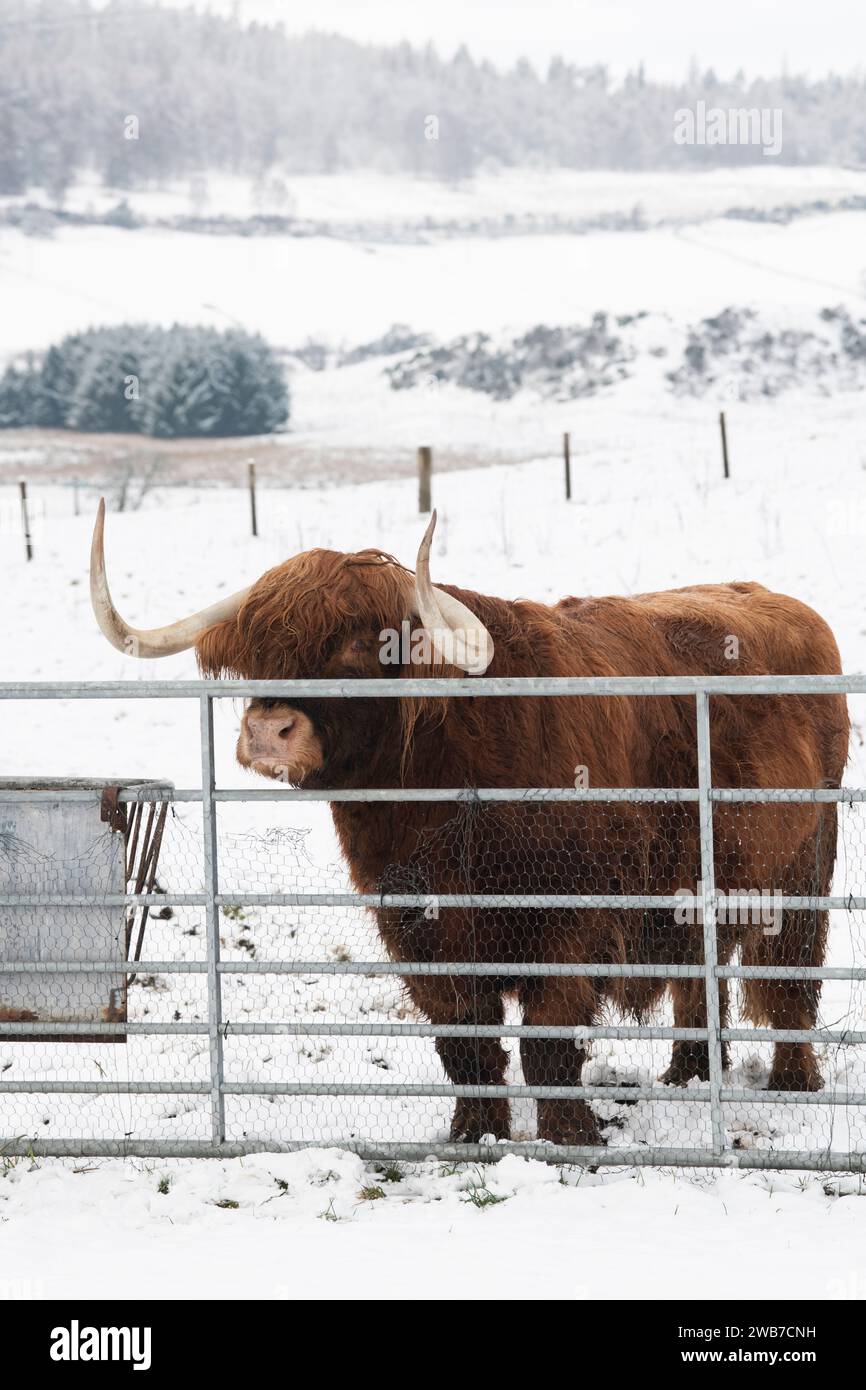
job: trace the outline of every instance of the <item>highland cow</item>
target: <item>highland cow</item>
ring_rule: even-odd
[[[839,652],[827,624],[804,604],[751,583],[703,585],[632,597],[566,598],[554,605],[502,599],[430,583],[429,554],[435,515],[422,543],[414,573],[377,549],[348,554],[316,549],[288,560],[236,595],[168,627],[143,632],[128,627],[114,608],[105,578],[101,506],[92,548],[91,589],[95,614],[104,634],[120,650],[149,658],[194,647],[203,674],[248,679],[341,678],[476,674],[496,676],[675,676],[839,673]],[[576,767],[587,767],[594,787],[695,787],[697,782],[695,701],[690,697],[463,697],[255,700],[245,710],[236,752],[241,765],[308,789],[572,786]],[[517,996],[525,1024],[573,1028],[597,1023],[607,1002],[640,1021],[670,989],[677,1027],[707,1028],[703,979],[529,975],[520,966],[533,963],[702,963],[702,928],[678,922],[673,911],[472,908],[377,909],[378,929],[393,960],[502,963],[497,975],[406,975],[404,984],[417,1009],[434,1024],[492,1025],[484,1036],[437,1037],[437,1052],[452,1084],[502,1086],[507,1058],[497,1035],[507,995]],[[332,803],[333,822],[355,887],[359,892],[674,894],[701,879],[697,804],[524,802],[458,806],[446,803]],[[848,751],[846,702],[840,696],[719,696],[710,701],[713,778],[719,788],[838,787]],[[715,809],[716,887],[722,892],[828,894],[836,851],[836,806],[822,803],[719,803]],[[825,955],[827,913],[786,910],[774,928],[736,919],[719,927],[719,959],[729,963],[737,949],[744,964],[821,965]],[[743,981],[742,1010],[753,1023],[786,1030],[814,1027],[820,986],[815,980],[762,978]],[[527,1085],[579,1087],[585,1049],[571,1038],[521,1037],[520,1056]],[[602,1142],[596,1118],[584,1100],[552,1097],[538,1102],[538,1138],[562,1144],[593,1145]],[[450,1132],[456,1141],[509,1136],[509,1102],[496,1097],[458,1099]],[[822,1084],[811,1044],[777,1044],[768,1087],[809,1092]],[[708,1076],[708,1043],[677,1040],[663,1081],[677,1085]],[[382,662],[384,636],[404,625],[429,639],[426,664],[416,665],[401,642],[396,665]],[[723,1027],[728,997],[721,983]]]

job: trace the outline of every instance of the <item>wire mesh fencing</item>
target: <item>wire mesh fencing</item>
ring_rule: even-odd
[[[696,681],[699,785],[683,788],[414,788],[399,792],[220,791],[214,787],[212,701],[249,692],[240,682],[161,687],[200,699],[203,786],[187,792],[160,785],[121,786],[113,811],[99,788],[0,786],[0,1153],[230,1154],[313,1145],[343,1145],[374,1158],[490,1158],[509,1151],[574,1162],[866,1170],[866,794],[855,788],[756,789],[713,787],[708,715],[713,683]],[[297,802],[343,799],[391,805],[422,801],[428,810],[411,857],[391,864],[373,892],[358,893],[327,842],[298,827]],[[77,698],[140,695],[144,686],[75,687]],[[594,683],[586,680],[574,698],[592,698]]]

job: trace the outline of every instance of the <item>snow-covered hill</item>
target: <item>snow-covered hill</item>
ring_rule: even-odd
[[[105,226],[66,226],[47,237],[0,225],[0,358],[46,345],[64,334],[96,323],[177,321],[240,325],[261,332],[276,346],[294,348],[310,337],[347,347],[378,336],[398,321],[445,338],[465,333],[578,322],[600,310],[613,314],[657,311],[690,320],[734,303],[778,310],[813,309],[841,301],[861,306],[866,289],[865,212],[843,211],[801,218],[787,224],[720,219],[634,231],[593,232],[584,235],[460,236],[460,232],[409,245],[369,238],[350,241],[330,236],[218,236],[153,227],[130,230]],[[679,182],[682,196],[692,196],[698,178]],[[741,189],[742,203],[749,205],[753,189]]]

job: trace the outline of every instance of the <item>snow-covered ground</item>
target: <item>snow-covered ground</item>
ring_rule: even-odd
[[[109,516],[108,559],[116,603],[133,623],[150,625],[202,606],[300,549],[382,547],[412,565],[422,527],[411,479],[320,486],[314,451],[411,453],[420,442],[462,451],[480,466],[435,476],[434,578],[512,597],[631,592],[716,579],[755,579],[811,602],[835,627],[847,672],[866,670],[866,574],[862,558],[866,472],[860,393],[815,397],[808,388],[775,401],[727,406],[733,477],[722,480],[715,404],[677,400],[661,388],[663,365],[595,398],[558,404],[524,392],[503,403],[451,386],[393,393],[374,361],[337,371],[296,373],[293,430],[275,450],[308,450],[304,486],[262,489],[255,541],[243,490],[155,487],[139,509]],[[233,1296],[635,1296],[864,1297],[866,1209],[857,1179],[825,1184],[818,1176],[615,1171],[583,1175],[508,1156],[484,1170],[405,1164],[399,1176],[326,1146],[348,1136],[434,1143],[447,1132],[447,1101],[303,1098],[228,1101],[229,1134],[315,1139],[320,1147],[301,1154],[226,1161],[0,1161],[0,1219],[11,1278],[36,1295],[118,1293],[116,1250],[124,1250],[122,1295]],[[236,318],[286,346],[314,337],[355,344],[400,320],[440,335],[573,321],[595,311],[653,309],[679,323],[747,302],[784,319],[842,300],[862,314],[864,214],[837,213],[779,226],[716,221],[698,227],[577,237],[443,240],[425,247],[75,228],[43,241],[0,229],[0,355],[39,346],[90,321]],[[0,487],[0,546],[4,679],[171,678],[195,675],[190,656],[130,665],[96,631],[88,604],[87,559],[95,489],[82,485],[76,517],[71,492],[54,481],[51,448],[21,451],[31,484],[35,561],[24,562],[16,488]],[[2,775],[169,777],[177,787],[199,786],[197,711],[176,702],[3,704]],[[336,884],[343,876],[325,808],[221,808],[223,881],[239,889]],[[442,1080],[431,1039],[228,1038],[229,1080]],[[206,1096],[7,1096],[0,1098],[0,1132],[7,1135],[202,1138],[207,1134]],[[137,1036],[122,1045],[0,1043],[2,1079],[205,1079],[206,1038]],[[411,1019],[392,976],[241,976],[225,984],[225,1010],[230,1017],[381,1022]],[[225,958],[378,960],[382,949],[362,913],[250,911],[223,920]],[[856,1106],[770,1107],[728,1106],[728,1131],[742,1148],[866,1149],[866,1118]],[[657,1102],[600,1106],[609,1144],[704,1141],[705,1110],[660,1091]],[[203,977],[167,974],[131,988],[130,1017],[197,1021],[204,1015]],[[665,1044],[596,1044],[593,1078],[651,1083],[664,1066]],[[196,810],[182,806],[166,837],[163,882],[195,888],[200,872]],[[148,926],[150,957],[200,961],[204,944],[193,908]],[[858,809],[844,811],[837,892],[866,893],[866,822]],[[822,995],[822,1024],[863,1027],[864,985],[833,981]],[[866,1091],[866,1049],[840,1048],[822,1059],[829,1088]],[[865,963],[863,914],[835,914],[829,955],[833,964]],[[218,783],[255,786],[232,761],[239,711],[225,703],[217,709]],[[767,1048],[737,1046],[733,1084],[760,1085],[766,1080]],[[855,700],[849,784],[864,786],[866,701]],[[573,502],[564,504],[559,436],[572,432]],[[535,1134],[531,1104],[516,1107],[516,1134]]]
[[[589,1174],[507,1156],[495,1165],[452,1168],[432,1163],[384,1170],[337,1149],[321,1148],[292,1155],[259,1155],[233,1161],[18,1163],[0,1178],[0,1221],[4,1254],[0,1298],[185,1298],[370,1300],[435,1299],[721,1299],[862,1301],[866,1294],[866,1186],[854,1178],[822,1182],[793,1175],[697,1174],[673,1170]]]

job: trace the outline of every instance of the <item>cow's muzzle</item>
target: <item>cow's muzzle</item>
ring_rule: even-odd
[[[297,783],[322,766],[323,754],[321,742],[309,717],[301,711],[286,704],[280,704],[267,707],[250,706],[244,714],[237,746],[237,757],[242,766],[249,767],[263,776],[289,783]]]

